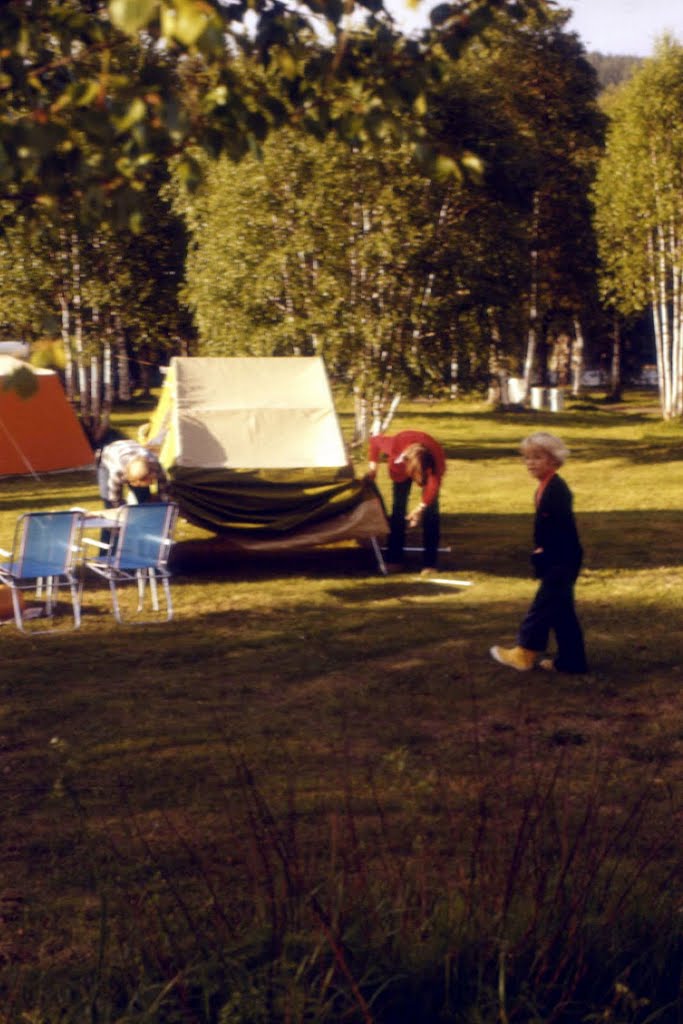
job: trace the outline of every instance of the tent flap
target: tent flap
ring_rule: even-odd
[[[173,494],[186,518],[197,525],[215,532],[232,532],[239,531],[266,536],[276,536],[315,523],[319,523],[349,510],[376,491],[371,483],[350,478],[348,474],[325,478],[321,473],[312,479],[310,472],[298,471],[291,472],[202,470],[173,467],[170,471]]]

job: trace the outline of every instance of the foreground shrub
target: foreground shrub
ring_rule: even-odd
[[[1,1024],[81,1024],[86,1021],[126,1024],[261,1024],[357,1021],[393,1024],[402,1022],[581,1021],[647,1022],[680,1020],[683,931],[675,893],[681,867],[675,816],[667,813],[654,775],[626,805],[613,802],[608,768],[600,765],[589,797],[573,794],[571,771],[562,753],[555,762],[508,779],[479,780],[466,799],[449,800],[447,779],[412,786],[403,766],[395,774],[400,814],[375,801],[373,779],[361,789],[347,778],[338,808],[327,812],[327,826],[321,831],[320,811],[293,787],[273,805],[242,762],[236,765],[237,797],[228,798],[211,837],[196,834],[191,814],[169,817],[151,833],[144,817],[129,807],[126,834],[102,840],[89,823],[97,883],[98,949],[80,963],[37,968],[8,949],[2,974]],[[391,787],[384,778],[382,791],[390,804]]]

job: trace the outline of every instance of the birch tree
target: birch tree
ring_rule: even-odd
[[[659,42],[653,58],[645,62],[611,99],[608,109],[610,118],[606,149],[594,190],[601,267],[600,282],[604,302],[624,317],[650,310],[654,330],[661,411],[665,420],[683,415],[683,47],[666,37]]]
[[[475,40],[459,63],[460,73],[467,75],[487,99],[501,137],[494,152],[498,176],[504,178],[507,194],[506,217],[517,217],[516,234],[523,230],[526,268],[515,302],[524,318],[520,338],[501,338],[501,345],[519,377],[521,371],[527,389],[545,361],[546,344],[555,333],[574,334],[573,323],[586,321],[597,301],[594,279],[597,258],[588,195],[602,141],[604,119],[597,102],[598,80],[577,37],[564,29],[569,13],[560,10],[544,21],[529,20],[519,25],[499,19],[494,30]]]

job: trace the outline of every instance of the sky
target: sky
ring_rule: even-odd
[[[667,32],[683,43],[683,0],[569,0],[561,5],[573,11],[573,15],[566,28],[577,33],[588,51],[597,51],[603,54],[628,55],[646,57],[653,55],[655,39]]]
[[[566,29],[579,35],[587,51],[596,51],[607,54],[647,57],[653,54],[655,40],[664,33],[668,32],[683,43],[683,0],[563,0],[557,5],[573,12]],[[410,11],[406,0],[388,0],[389,8],[407,31],[425,24],[429,9],[435,4],[430,0],[422,0],[415,11]]]

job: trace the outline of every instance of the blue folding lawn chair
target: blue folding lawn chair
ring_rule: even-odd
[[[77,568],[83,518],[80,511],[68,511],[25,513],[18,518],[11,552],[0,548],[0,554],[8,557],[10,561],[0,562],[0,581],[11,589],[14,616],[17,627],[25,633],[22,591],[35,590],[36,599],[43,602],[45,615],[52,620],[55,613],[60,585],[69,587],[75,628],[81,625],[80,592]],[[56,632],[57,627],[37,627],[33,632]]]
[[[107,581],[111,591],[114,616],[119,623],[123,622],[117,587],[135,581],[138,591],[137,613],[143,610],[147,584],[150,590],[152,607],[155,613],[160,613],[158,586],[161,582],[166,604],[166,621],[171,620],[173,616],[168,563],[178,511],[174,503],[151,502],[138,505],[127,505],[119,510],[116,529],[112,531],[111,541],[108,545],[86,538],[84,544],[93,544],[102,549],[101,557],[85,558],[85,566]],[[157,619],[133,619],[134,624],[159,620]]]

